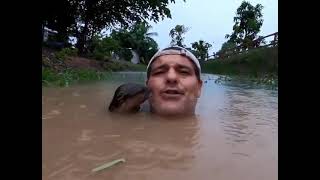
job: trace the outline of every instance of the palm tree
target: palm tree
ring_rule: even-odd
[[[172,40],[170,44],[173,45],[177,45],[183,47],[185,47],[185,45],[183,45],[183,43],[184,37],[182,35],[186,33],[189,29],[190,28],[183,26],[185,25],[176,25],[175,28],[171,29],[169,33],[169,35],[172,39]]]
[[[143,22],[142,23],[138,23],[133,26],[129,32],[131,34],[132,40],[134,43],[136,47],[131,47],[139,49],[140,46],[145,42],[153,41],[152,36],[156,36],[159,35],[155,32],[148,32],[152,27],[152,26],[147,24]]]
[[[152,27],[152,26],[144,22],[140,23],[138,23],[133,26],[129,33],[130,33],[132,38],[131,40],[133,45],[132,49],[136,51],[141,58],[144,63],[147,63],[148,61],[154,53],[156,53],[158,49],[158,45],[154,39],[153,40],[152,36],[156,36],[159,34],[156,32],[149,32]]]
[[[203,62],[204,60],[208,58],[208,53],[209,49],[213,46],[212,45],[202,40],[197,41],[199,42],[195,42],[191,44],[193,49],[194,49],[195,55],[198,58]]]

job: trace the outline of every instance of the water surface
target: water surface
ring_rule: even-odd
[[[277,180],[278,169],[278,95],[277,91],[250,85],[242,82],[217,83],[217,76],[205,74],[201,77],[204,81],[202,93],[196,111],[196,119],[168,120],[155,118],[146,113],[140,113],[128,116],[112,114],[105,110],[110,101],[117,86],[124,82],[137,82],[144,83],[145,74],[137,73],[119,73],[113,80],[75,85],[64,88],[57,88],[47,87],[43,88],[42,109],[42,179],[63,179],[74,180],[88,179],[96,180],[101,179],[122,180],[126,179],[135,180],[175,180],[179,179],[190,180],[200,179],[205,180]],[[125,158],[126,162],[96,173],[91,173],[91,170],[98,166],[119,158]]]

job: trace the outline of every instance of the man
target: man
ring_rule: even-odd
[[[194,115],[197,101],[201,94],[202,82],[200,78],[201,70],[200,64],[196,57],[190,52],[184,48],[176,46],[173,46],[157,52],[151,59],[147,67],[147,79],[146,84],[152,94],[149,100],[150,106],[150,111],[155,114],[162,116],[190,116]]]

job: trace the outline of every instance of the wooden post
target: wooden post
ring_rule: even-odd
[[[278,36],[278,33],[275,33],[274,38],[274,46],[276,46],[277,42],[278,37],[277,39]]]

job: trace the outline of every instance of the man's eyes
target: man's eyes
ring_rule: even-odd
[[[156,71],[152,72],[152,75],[156,75],[161,74],[165,72],[164,70],[154,70]]]
[[[180,73],[184,75],[188,75],[192,73],[187,69],[180,69],[179,72]]]
[[[191,73],[189,69],[177,69],[176,72],[182,75],[190,75]],[[167,71],[164,69],[157,69],[159,70],[155,70],[150,74],[155,75],[159,75],[164,73]]]
[[[186,70],[181,70],[180,73],[185,74],[190,74],[190,72]]]

